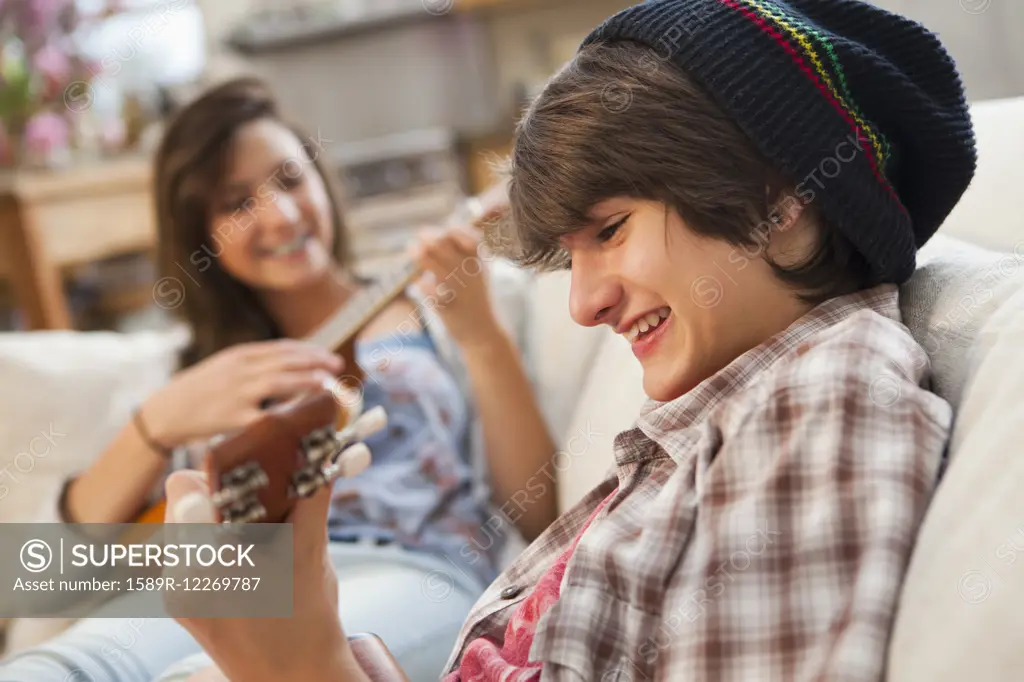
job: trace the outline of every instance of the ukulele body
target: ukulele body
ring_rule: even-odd
[[[165,519],[166,507],[166,500],[162,499],[150,506],[136,518],[135,523],[146,524],[156,524],[163,523]]]

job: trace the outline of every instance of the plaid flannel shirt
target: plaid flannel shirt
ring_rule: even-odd
[[[897,287],[886,285],[822,303],[783,332],[746,353],[682,397],[666,403],[648,401],[634,427],[615,437],[615,465],[606,479],[552,525],[489,587],[468,616],[446,670],[455,670],[468,642],[485,634],[500,643],[510,614],[558,555],[573,541],[590,512],[618,486],[618,491],[588,529],[567,566],[560,598],[539,621],[529,660],[543,662],[540,680],[611,682],[662,680],[798,681],[807,680],[882,680],[891,624],[914,539],[937,481],[952,421],[949,403],[928,391],[929,359],[900,322]]]

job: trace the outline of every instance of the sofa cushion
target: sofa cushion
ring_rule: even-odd
[[[65,477],[89,465],[129,420],[135,405],[166,381],[176,364],[176,354],[188,338],[180,329],[164,332],[142,332],[136,333],[53,331],[0,334],[0,384],[7,388],[0,395],[0,413],[5,421],[0,437],[0,522],[21,522],[55,520],[55,498]]]
[[[940,233],[927,243],[918,255],[918,267],[911,279],[900,290],[900,305],[904,323],[927,353],[932,364],[933,378],[932,389],[957,409],[967,380],[981,358],[976,343],[981,328],[992,314],[1024,283],[1024,250],[1019,256],[1013,253],[990,251]]]
[[[585,328],[573,322],[568,312],[570,276],[568,272],[561,271],[541,274],[536,277],[528,346],[531,370],[541,409],[547,420],[555,442],[561,442],[565,438],[583,387],[591,371],[598,348],[603,341],[614,335],[604,326]]]
[[[617,433],[632,427],[646,398],[642,384],[642,367],[633,354],[628,343],[618,335],[612,334],[602,341],[593,360],[593,368],[578,394],[578,401],[569,421],[555,465],[558,472],[558,483],[560,511],[565,511],[602,480],[605,474],[614,463],[613,442]]]
[[[976,366],[962,398],[951,441],[951,460],[927,513],[907,573],[890,645],[889,682],[945,681],[993,682],[1018,678],[1024,663],[1018,628],[1024,601],[1024,560],[1019,567],[1016,562],[1024,558],[1024,526],[1021,513],[1021,484],[1024,479],[1024,460],[1019,429],[1024,420],[1024,292],[1020,290],[994,313],[982,328],[973,351]]]
[[[1024,257],[1024,214],[1017,207],[1021,174],[1021,161],[1024,153],[1024,96],[1012,98],[974,102],[971,106],[971,115],[975,127],[978,156],[978,167],[970,187],[944,222],[940,232],[997,251],[1016,251]]]

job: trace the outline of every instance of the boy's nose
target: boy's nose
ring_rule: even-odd
[[[571,272],[570,299],[570,313],[574,321],[581,326],[589,327],[604,324],[615,325],[613,312],[622,298],[622,287],[612,275],[603,272],[594,264],[574,260]]]

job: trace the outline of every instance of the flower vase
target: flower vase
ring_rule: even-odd
[[[0,169],[10,169],[19,167],[22,162],[25,142],[22,127],[17,125],[13,122],[0,120]]]
[[[12,169],[19,165],[21,156],[20,152],[23,143],[21,138],[16,135],[4,134],[0,130],[0,169]]]

